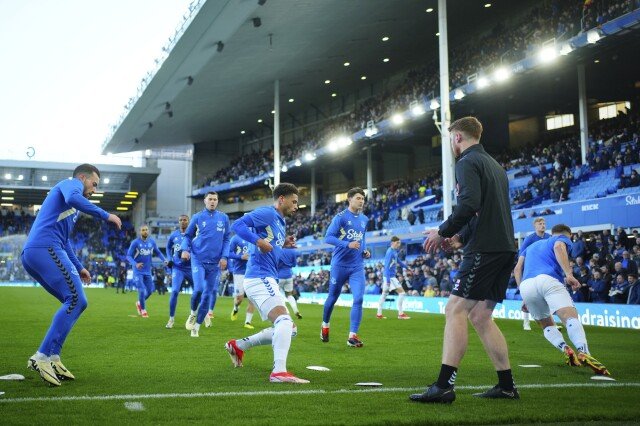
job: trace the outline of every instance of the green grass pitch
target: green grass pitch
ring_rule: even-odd
[[[331,343],[322,343],[319,338],[322,306],[300,305],[304,318],[296,321],[299,335],[293,340],[288,362],[289,370],[312,381],[309,385],[272,384],[267,381],[273,359],[271,347],[256,347],[246,353],[244,368],[233,368],[223,345],[227,340],[246,336],[252,332],[243,328],[244,307],[235,323],[230,320],[231,298],[218,299],[212,328],[201,330],[199,339],[191,338],[185,327],[190,295],[180,295],[175,329],[167,330],[168,296],[153,295],[148,302],[149,320],[138,317],[135,310],[136,293],[116,294],[113,290],[87,289],[89,306],[69,336],[62,354],[63,362],[78,378],[55,389],[48,386],[33,372],[26,370],[27,359],[36,350],[59,303],[40,288],[0,288],[0,375],[17,372],[26,376],[26,381],[0,381],[0,424],[299,424],[498,424],[571,422],[622,423],[640,422],[640,331],[590,327],[586,329],[592,353],[609,368],[617,382],[595,382],[589,369],[565,366],[562,354],[545,341],[540,330],[524,332],[519,321],[497,320],[509,344],[512,367],[522,398],[518,401],[490,401],[473,398],[472,393],[495,385],[497,378],[477,336],[470,330],[469,348],[458,373],[456,402],[451,405],[424,405],[410,402],[407,396],[435,380],[439,371],[444,315],[413,314],[410,321],[395,320],[395,311],[385,311],[388,320],[376,320],[374,310],[365,309],[360,335],[366,345],[359,349],[347,347],[349,309],[336,306],[331,324]],[[383,388],[361,389],[353,384],[368,381],[382,382]],[[309,364],[330,367],[329,373],[305,369]],[[142,403],[141,411],[131,411],[124,404]],[[519,364],[539,364],[542,368],[521,368]],[[256,330],[267,325],[255,317]]]

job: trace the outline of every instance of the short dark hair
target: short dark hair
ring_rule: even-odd
[[[86,163],[85,163],[76,167],[73,172],[73,177],[75,177],[81,174],[83,174],[90,175],[94,173],[99,177],[100,177],[100,173],[98,169],[94,166],[90,164]]]
[[[571,230],[569,226],[562,224],[558,224],[552,227],[552,234],[557,234],[566,233],[571,234]]]
[[[480,140],[481,135],[483,130],[483,126],[478,119],[474,117],[468,116],[469,117],[464,117],[457,120],[452,123],[449,128],[449,132],[454,131],[458,131],[463,133],[467,136],[475,140]]]
[[[285,197],[294,194],[298,195],[299,193],[298,188],[294,184],[288,183],[280,183],[274,188],[273,192],[273,196],[274,200],[278,199],[281,196]]]
[[[396,236],[392,236],[391,240],[392,244],[394,242],[400,241],[400,238]]]
[[[361,194],[364,198],[365,197],[365,193],[363,189],[359,187],[353,187],[355,188],[351,188],[347,193],[347,197],[350,198],[351,198],[357,194]]]
[[[205,198],[210,195],[213,195],[218,196],[218,193],[214,191],[209,191],[205,194],[204,198]]]

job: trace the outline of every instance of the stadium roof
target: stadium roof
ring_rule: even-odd
[[[16,161],[0,160],[0,190],[2,203],[19,205],[24,206],[41,204],[51,188],[60,181],[70,177],[77,164],[28,161]],[[116,211],[117,206],[130,207],[134,205],[138,195],[146,192],[156,179],[160,172],[158,168],[137,168],[129,166],[109,165],[96,165],[101,173],[101,182],[97,192],[104,195],[91,197],[100,207],[108,211]],[[131,192],[136,192],[135,196],[124,197]],[[131,200],[132,204],[120,204]]]
[[[299,0],[295,1],[270,0],[260,7],[257,0],[206,1],[140,97],[103,147],[103,152],[126,152],[165,146],[216,140],[237,140],[242,129],[249,132],[258,128],[257,120],[272,121],[273,81],[281,80],[281,110],[283,115],[310,109],[314,105],[326,105],[331,99],[331,93],[350,94],[358,88],[367,88],[370,81],[378,81],[424,62],[426,56],[437,57],[437,10],[427,14],[426,8],[436,9],[437,0],[406,0],[401,3],[385,0]],[[532,1],[497,1],[489,8],[484,7],[485,1],[460,0],[448,3],[449,41],[463,40],[471,33],[490,29],[495,23],[536,2]],[[254,27],[253,18],[260,18],[261,26]],[[391,59],[383,64],[384,57]]]

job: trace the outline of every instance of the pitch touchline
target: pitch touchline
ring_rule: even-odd
[[[425,389],[423,387],[410,387],[406,388],[382,388],[360,389],[344,389],[327,391],[322,389],[310,390],[266,391],[209,392],[193,393],[138,394],[106,395],[88,396],[33,397],[0,399],[0,403],[43,402],[88,401],[126,400],[143,399],[191,398],[209,398],[239,396],[271,396],[302,395],[360,393],[406,392]],[[563,388],[598,387],[640,387],[640,383],[619,383],[575,383],[553,384],[530,384],[518,385],[518,389]],[[456,386],[456,390],[480,390],[489,388],[489,385],[475,386]]]

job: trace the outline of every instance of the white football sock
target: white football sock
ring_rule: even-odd
[[[197,332],[199,332],[199,331],[201,324],[200,324],[196,322],[194,326],[194,330]]]
[[[299,312],[297,304],[297,302],[294,297],[293,295],[289,295],[288,297],[287,295],[287,300],[292,308],[295,314]]]
[[[385,292],[383,292],[380,297],[379,302],[379,304],[378,308],[377,315],[382,315],[383,306],[386,300],[386,296],[389,294]]]
[[[32,357],[38,361],[46,361],[50,360],[49,356],[40,352],[37,351]]]
[[[562,351],[566,345],[566,343],[560,331],[554,326],[549,326],[544,328],[544,335],[547,340],[555,347]]]
[[[197,314],[197,312],[193,310],[191,310],[191,314],[192,316],[196,316]]]
[[[329,323],[322,322],[322,327],[327,328],[329,328]]]
[[[273,373],[286,372],[286,364],[288,352],[291,344],[293,324],[290,316],[285,314],[286,315],[280,315],[274,322],[274,328],[272,342],[274,357],[274,362]]]
[[[358,335],[354,332],[350,332],[349,334],[349,338],[355,337]]]
[[[246,314],[246,316],[245,323],[250,324],[252,321],[253,316],[253,312],[249,313],[248,311]]]
[[[59,354],[55,354],[57,355],[51,355],[50,357],[50,361],[53,362],[60,362],[61,360]]]
[[[530,320],[530,313],[526,312],[523,312],[523,318],[524,322],[529,322]]]
[[[398,314],[403,314],[403,309],[404,299],[406,295],[405,293],[400,293],[402,294],[399,294],[397,301]]]
[[[576,348],[579,352],[590,353],[588,347],[586,336],[583,326],[577,318],[569,318],[566,323],[567,329],[568,334],[570,339],[573,343]]]
[[[255,334],[239,340],[237,340],[236,344],[241,350],[245,351],[255,346],[266,345],[272,343],[274,328],[270,327]]]

